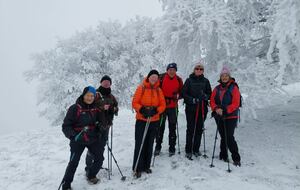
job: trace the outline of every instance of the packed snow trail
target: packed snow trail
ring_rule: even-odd
[[[216,125],[211,118],[206,120],[206,144],[208,159],[197,158],[192,161],[187,160],[184,156],[185,134],[186,125],[185,116],[182,110],[179,116],[181,155],[177,154],[169,159],[168,154],[168,148],[167,141],[168,132],[166,128],[161,156],[156,157],[155,166],[151,175],[144,173],[140,179],[133,179],[131,171],[134,145],[134,113],[128,110],[121,111],[114,123],[114,143],[113,152],[123,173],[128,178],[123,183],[115,165],[114,164],[112,180],[108,180],[106,171],[101,170],[98,176],[102,179],[98,185],[90,185],[85,181],[84,164],[85,151],[72,184],[74,190],[119,189],[206,189],[214,190],[225,189],[232,190],[239,189],[271,190],[278,189],[300,189],[300,109],[300,96],[293,98],[288,104],[265,108],[258,111],[258,119],[245,122],[236,129],[235,136],[239,146],[242,159],[242,167],[236,168],[231,163],[232,173],[226,173],[227,165],[216,157],[213,168],[209,167],[211,160]],[[24,132],[6,136],[0,136],[0,189],[7,190],[50,190],[57,189],[63,175],[69,159],[69,150],[68,141],[64,136],[60,128],[41,126],[39,131]],[[218,139],[216,151],[217,157],[219,152],[219,139]],[[107,160],[104,160],[104,167],[107,167]]]

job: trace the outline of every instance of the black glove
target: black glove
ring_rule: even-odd
[[[225,106],[222,106],[221,108],[223,111],[223,115],[226,115],[227,114],[227,110]]]
[[[217,120],[219,120],[223,117],[220,115],[219,115],[214,111],[211,113],[211,117],[213,117]]]
[[[69,137],[70,141],[75,141],[75,136],[71,136]]]
[[[158,109],[154,107],[152,108],[147,108],[143,106],[139,111],[143,116],[144,118],[148,118],[153,116],[158,113],[157,110]]]
[[[158,113],[157,109],[158,108],[154,107],[150,109],[150,117],[152,117]]]

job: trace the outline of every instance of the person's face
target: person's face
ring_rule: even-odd
[[[174,68],[170,68],[167,70],[167,74],[171,77],[174,77],[176,73],[176,69]]]
[[[94,102],[94,98],[95,98],[93,93],[89,92],[87,92],[83,97],[83,101],[87,104],[92,104]]]
[[[203,74],[204,72],[204,68],[200,67],[195,67],[194,72],[196,76],[199,76]]]
[[[105,80],[101,82],[101,86],[105,88],[110,88],[111,84],[109,80]]]
[[[153,85],[158,81],[158,75],[154,74],[153,74],[148,78],[150,79],[148,79],[150,84]]]
[[[230,78],[229,74],[222,74],[221,77],[221,82],[224,83],[225,83],[229,82]]]

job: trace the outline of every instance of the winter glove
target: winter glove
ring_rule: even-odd
[[[69,137],[70,141],[74,141],[75,140],[75,136],[71,136]]]
[[[147,108],[143,106],[139,111],[143,116],[145,118],[151,117],[158,113],[157,110],[157,108]]]
[[[158,108],[154,107],[150,109],[150,116],[152,117],[158,113],[157,109]]]
[[[226,115],[227,113],[227,108],[224,106],[221,107],[221,108],[223,111],[223,115]]]

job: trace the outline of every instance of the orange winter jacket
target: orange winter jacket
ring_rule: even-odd
[[[160,114],[164,112],[166,105],[163,93],[161,89],[159,87],[161,82],[157,81],[152,87],[151,85],[147,79],[144,79],[142,83],[137,88],[135,92],[133,97],[132,104],[133,109],[135,109],[136,113],[136,119],[139,120],[147,121],[139,111],[140,110],[142,106],[149,107],[156,107],[158,112],[158,113],[151,118],[151,122],[154,121],[158,121],[160,117]]]

